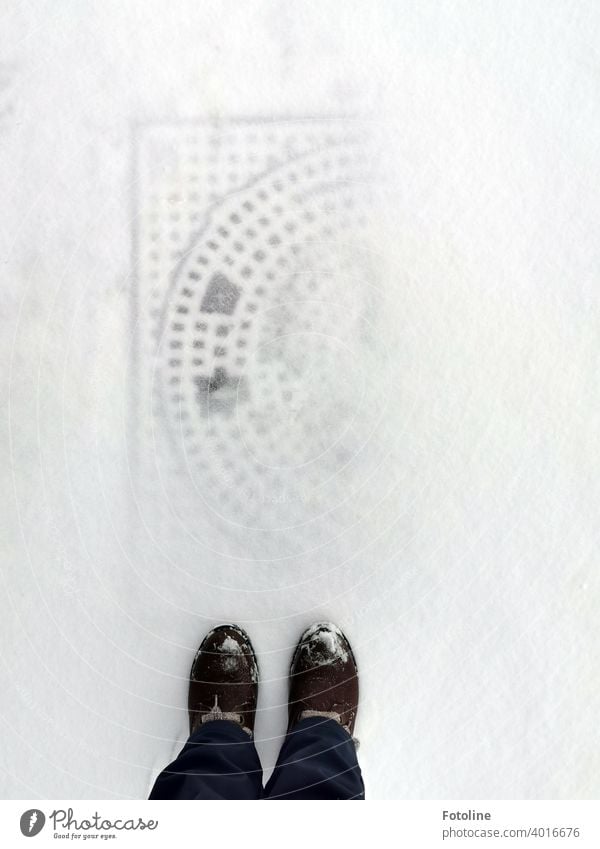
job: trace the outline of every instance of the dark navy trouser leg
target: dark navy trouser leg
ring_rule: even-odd
[[[262,770],[254,742],[242,728],[233,722],[222,720],[215,720],[204,724],[192,734],[178,756],[157,778],[149,798],[153,800],[158,799],[259,799],[263,796],[262,779]]]
[[[349,734],[334,720],[321,717],[311,717],[300,721],[286,737],[273,773],[265,789],[265,797],[273,799],[365,799],[365,790],[360,768],[357,761],[355,746]]]
[[[364,799],[364,786],[353,741],[344,729],[334,720],[315,717],[301,720],[286,737],[274,771],[264,792],[262,788],[262,770],[253,741],[238,725],[227,721],[212,721],[203,725],[191,736],[179,755],[157,778],[149,799],[258,799],[264,796],[273,799]]]

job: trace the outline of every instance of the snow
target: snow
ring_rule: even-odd
[[[223,659],[222,663],[224,670],[232,670],[236,668],[238,664],[238,658],[242,651],[241,647],[237,641],[230,636],[227,636],[218,647],[219,651],[227,654],[228,656]]]
[[[219,650],[225,652],[236,655],[241,653],[241,646],[231,636],[227,636],[220,645]]]
[[[268,777],[285,731],[287,673],[297,639],[311,623],[334,621],[349,637],[360,670],[360,756],[369,798],[597,798],[600,789],[598,591],[599,420],[598,169],[600,118],[597,91],[600,9],[589,2],[403,2],[238,3],[72,2],[13,5],[3,18],[0,154],[4,198],[0,239],[3,266],[3,464],[4,517],[0,795],[7,798],[141,798],[186,737],[186,679],[200,640],[216,624],[236,621],[252,638],[261,668],[257,744]],[[255,292],[256,265],[246,282],[206,291],[206,335],[221,333],[213,308],[257,307],[246,340],[251,352],[232,381],[220,372],[194,403],[217,399],[190,436],[183,416],[194,398],[169,386],[175,320],[183,268],[172,253],[186,245],[190,229],[220,222],[218,199],[228,188],[248,199],[248,173],[294,155],[316,169],[306,146],[340,147],[359,176],[328,190],[296,204],[334,223],[334,249],[322,236],[299,258],[323,273],[293,277],[285,298],[299,309],[275,308],[279,289]],[[211,163],[210,128],[217,121],[227,164]],[[184,348],[183,378],[199,350]],[[285,256],[265,237],[274,267]],[[177,200],[171,185],[178,180],[187,196]]]
[[[314,623],[301,637],[301,651],[306,651],[311,659],[316,664],[325,663],[346,662],[348,658],[348,653],[345,649],[341,630],[333,623]]]

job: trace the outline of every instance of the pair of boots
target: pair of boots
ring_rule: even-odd
[[[257,701],[259,673],[257,659],[250,639],[243,629],[235,625],[222,625],[210,631],[203,641],[192,664],[188,703],[191,735],[203,723],[217,719],[224,719],[238,723],[249,736],[253,736]],[[290,669],[288,732],[303,718],[318,716],[334,719],[352,736],[354,731],[358,702],[358,678],[356,662],[348,639],[334,624],[318,623],[305,630],[295,650]]]
[[[192,664],[188,697],[190,737],[175,761],[168,765],[157,778],[150,799],[364,799],[364,785],[356,757],[356,742],[353,737],[358,703],[358,674],[353,652],[345,635],[333,624],[317,623],[304,631],[293,655],[289,679],[288,729],[273,774],[263,789],[262,769],[253,740],[259,677],[257,659],[248,635],[236,625],[222,625],[210,631],[203,641]]]

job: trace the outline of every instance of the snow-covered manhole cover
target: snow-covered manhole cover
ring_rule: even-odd
[[[140,248],[141,313],[147,317],[144,336],[147,361],[140,369],[141,409],[149,414],[145,463],[156,471],[176,513],[202,511],[241,529],[276,529],[309,522],[347,496],[346,480],[381,417],[383,376],[374,381],[368,352],[377,347],[372,328],[378,304],[373,257],[365,247],[369,210],[367,163],[359,130],[345,122],[309,122],[146,129],[139,148]],[[166,480],[176,474],[177,487]]]

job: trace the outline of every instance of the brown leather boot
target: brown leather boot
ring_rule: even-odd
[[[249,636],[238,626],[229,624],[216,627],[206,635],[196,655],[191,668],[188,704],[190,720],[190,734],[198,729],[202,724],[212,720],[227,720],[236,722],[251,736],[253,735],[258,691],[258,664]]]
[[[353,735],[358,705],[359,688],[357,667],[351,647],[346,637],[337,626],[330,623],[317,623],[308,628],[302,635],[293,657],[290,673],[289,717],[288,732],[300,720],[314,715],[333,719],[340,723],[352,737]]]

